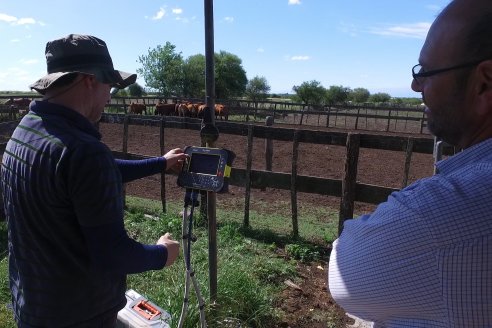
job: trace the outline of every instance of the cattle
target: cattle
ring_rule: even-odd
[[[31,99],[25,98],[10,98],[3,104],[12,106],[17,109],[27,109],[30,103],[31,103]]]
[[[221,119],[219,120],[228,120],[228,109],[225,105],[221,104],[215,104],[215,115],[216,119],[219,118]]]
[[[155,115],[167,116],[176,115],[176,109],[177,105],[176,104],[172,104],[162,103],[160,102],[155,105],[154,114]]]
[[[191,117],[191,112],[188,106],[189,103],[182,103],[176,105],[176,109],[178,116],[183,117]]]
[[[200,104],[198,107],[197,113],[197,117],[201,119],[202,117],[203,119],[204,111],[205,107],[207,107],[206,104]]]
[[[147,113],[147,109],[145,104],[141,104],[132,102],[129,107],[129,113],[132,114],[142,114],[144,111],[146,115]]]

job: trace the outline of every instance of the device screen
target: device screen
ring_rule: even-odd
[[[213,155],[198,153],[192,153],[190,161],[191,160],[189,168],[189,172],[197,173],[202,174],[217,175],[218,166],[219,166],[220,155]]]

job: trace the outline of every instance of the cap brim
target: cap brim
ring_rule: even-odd
[[[59,72],[48,74],[38,80],[29,86],[29,88],[35,90],[41,94],[44,95],[49,87],[56,81],[60,78],[66,75],[75,73],[88,74],[92,74],[96,76],[96,79],[102,83],[108,84],[119,89],[123,89],[130,85],[135,83],[138,75],[129,73],[116,70],[109,70],[89,69],[82,71]]]
[[[101,71],[95,74],[99,79],[103,83],[111,84],[110,85],[119,89],[123,89],[130,85],[135,83],[138,75],[129,73],[116,70],[112,71]]]

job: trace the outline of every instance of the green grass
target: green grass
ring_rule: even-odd
[[[292,238],[289,217],[277,214],[264,214],[261,208],[256,212],[250,212],[251,227],[245,228],[242,223],[243,211],[226,210],[218,206],[217,213],[218,229],[217,233],[218,255],[218,290],[216,304],[211,305],[209,301],[208,235],[206,226],[196,226],[193,231],[198,240],[192,244],[192,263],[201,291],[206,303],[206,316],[209,326],[218,327],[228,327],[232,321],[246,327],[273,327],[281,321],[282,312],[273,306],[282,289],[285,279],[297,280],[296,271],[297,261],[306,261],[317,260],[323,253],[327,242],[336,230],[336,214],[318,209],[300,209],[303,215],[299,228],[301,238]],[[168,203],[167,214],[161,212],[161,202],[127,196],[127,210],[125,220],[125,226],[130,236],[143,243],[154,243],[164,232],[170,232],[175,236],[180,236],[182,220],[179,213],[182,208],[179,204]],[[181,253],[174,265],[159,271],[152,271],[128,276],[128,288],[132,288],[169,312],[173,319],[171,326],[175,327],[180,316],[184,290],[185,268]],[[15,327],[11,312],[7,307],[10,302],[10,295],[8,287],[8,268],[6,246],[6,222],[0,222],[0,242],[3,250],[0,254],[0,322],[2,327]],[[197,327],[199,323],[199,312],[194,290],[190,289],[190,302],[185,327]],[[318,215],[323,215],[329,222],[321,224],[314,218]],[[278,253],[279,249],[283,249],[288,258],[280,257]],[[196,207],[195,217],[199,212]]]

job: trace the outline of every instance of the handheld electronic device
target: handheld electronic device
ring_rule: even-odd
[[[185,188],[209,191],[218,192],[228,192],[228,183],[230,175],[232,162],[236,156],[232,151],[224,149],[189,146],[183,150],[189,156],[177,180],[178,185]]]

